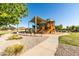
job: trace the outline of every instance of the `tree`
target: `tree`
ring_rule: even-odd
[[[28,10],[27,5],[22,3],[18,4],[14,3],[4,3],[0,4],[0,26],[4,26],[2,25],[6,26],[19,24],[20,20],[18,19],[22,19],[20,18],[24,17],[28,15]]]
[[[63,29],[63,25],[61,23],[59,26],[59,30],[62,30]]]
[[[25,15],[26,17],[28,13],[28,9],[25,4],[20,4],[6,3],[2,3],[4,4],[0,4],[0,23],[1,27],[3,25],[10,25],[10,24],[14,25],[18,24],[20,20],[18,19],[24,17]]]
[[[62,31],[63,27],[63,25],[61,24],[57,26],[55,26],[55,27],[57,31]]]
[[[79,26],[76,26],[76,31],[78,31],[79,33]]]
[[[68,26],[66,27],[67,31],[76,32],[78,32],[79,30],[79,26]]]
[[[66,26],[66,30],[69,32],[70,31],[70,27],[68,26]]]
[[[73,31],[77,29],[75,28],[77,27],[73,26],[71,27]]]

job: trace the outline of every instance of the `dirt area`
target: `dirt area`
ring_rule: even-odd
[[[58,48],[55,54],[55,56],[79,56],[79,47],[70,45],[60,44],[59,44]]]

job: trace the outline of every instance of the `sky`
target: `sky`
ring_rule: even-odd
[[[55,21],[55,25],[59,25],[62,24],[65,28],[65,26],[78,25],[79,25],[79,4],[76,3],[75,5],[75,3],[71,4],[69,4],[65,3],[67,4],[62,3],[64,4],[60,3],[29,3],[25,5],[28,7],[29,13],[28,11],[28,16],[24,18],[20,19],[23,21],[19,24],[19,28],[20,27],[24,26],[22,27],[28,27],[28,21],[30,21],[34,16],[38,16],[44,19],[53,18]],[[30,24],[30,28],[31,26],[33,24]]]

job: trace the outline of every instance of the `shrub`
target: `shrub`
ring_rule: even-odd
[[[13,35],[6,40],[15,40],[22,39],[22,37],[18,35]]]
[[[0,36],[4,34],[0,33]]]
[[[4,35],[6,33],[0,33],[0,36]]]
[[[12,56],[12,55],[16,55],[21,52],[24,46],[20,44],[16,44],[6,47],[3,53],[3,55]]]

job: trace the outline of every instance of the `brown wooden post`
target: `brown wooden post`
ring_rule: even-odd
[[[35,24],[37,25],[37,16],[35,16]],[[35,28],[35,33],[37,33],[37,27],[36,25]]]

